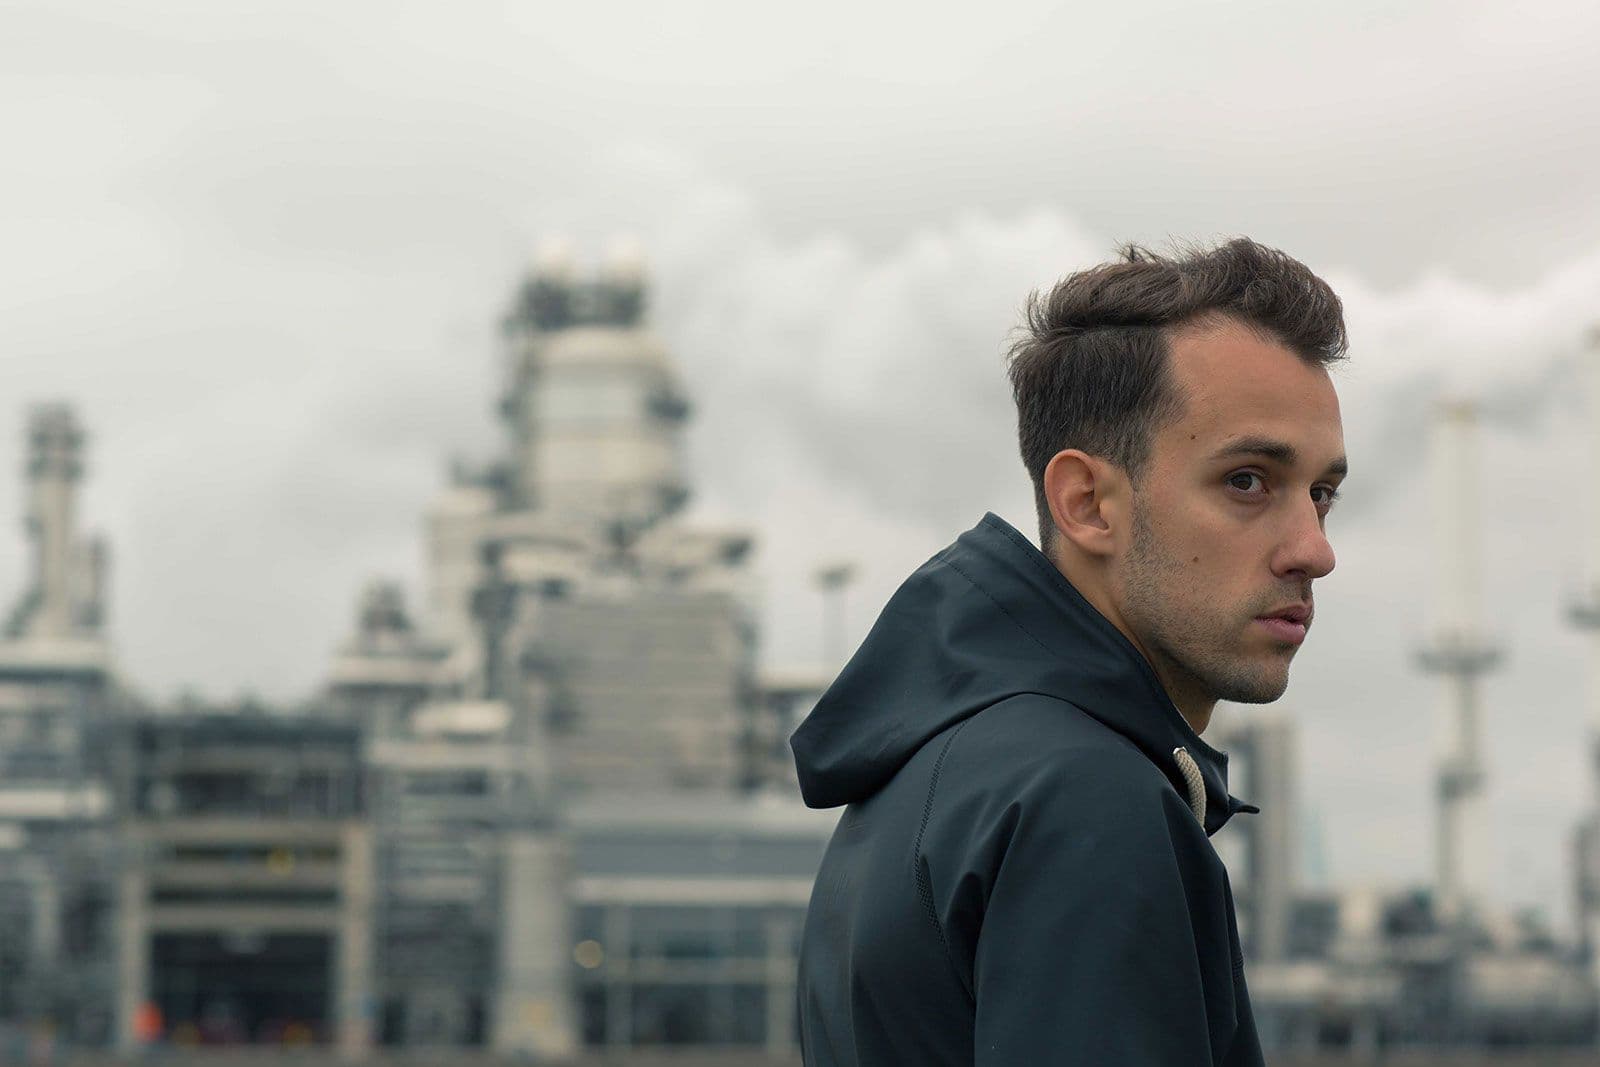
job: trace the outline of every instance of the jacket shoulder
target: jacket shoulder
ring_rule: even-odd
[[[986,708],[961,725],[959,737],[952,736],[948,760],[961,772],[954,777],[997,798],[1030,795],[1045,802],[1069,803],[1081,810],[1091,810],[1103,803],[1161,805],[1166,794],[1177,794],[1161,770],[1129,739],[1070,702],[1049,695],[1029,693],[1011,697]]]
[[[1085,916],[1123,898],[1131,885],[1141,887],[1137,900],[1162,900],[1172,916],[1183,917],[1194,902],[1220,898],[1226,874],[1199,821],[1159,767],[1129,739],[1066,700],[1031,695],[997,703],[968,719],[947,737],[942,765],[930,787],[914,859],[921,869],[923,900],[961,967],[975,957],[978,933],[997,898],[1028,909],[1063,907],[1064,894],[1075,893]],[[1044,892],[1053,905],[1033,897]]]

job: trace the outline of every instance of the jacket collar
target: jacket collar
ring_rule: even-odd
[[[1228,754],[1205,743],[1178,711],[1143,654],[1071,584],[1058,568],[1011,525],[991,512],[947,550],[948,560],[993,599],[996,605],[1058,662],[1040,676],[1043,690],[1073,703],[1105,725],[1130,739],[1168,778],[1180,794],[1197,806],[1175,750],[1183,749],[1193,761],[1204,784],[1203,825],[1207,834],[1215,833],[1236,812],[1258,813],[1260,809],[1228,794],[1227,786]]]

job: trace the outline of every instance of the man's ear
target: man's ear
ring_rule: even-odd
[[[1125,476],[1110,462],[1077,449],[1066,449],[1055,454],[1046,467],[1043,480],[1044,493],[1059,535],[1090,556],[1109,557],[1115,554],[1117,537],[1121,534],[1128,501]]]

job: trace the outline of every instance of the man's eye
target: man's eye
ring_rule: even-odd
[[[1249,491],[1248,485],[1238,485],[1239,479],[1256,479],[1261,480],[1262,476],[1255,472],[1250,472],[1240,472],[1230,475],[1228,479],[1229,483],[1244,491]]]
[[[1325,506],[1330,507],[1340,498],[1341,494],[1339,490],[1331,486],[1318,486],[1326,495],[1320,502]]]

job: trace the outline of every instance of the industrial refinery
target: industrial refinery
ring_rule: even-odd
[[[648,282],[639,257],[622,251],[588,272],[561,253],[542,256],[515,291],[501,329],[504,393],[488,400],[503,429],[500,457],[484,465],[457,463],[423,517],[427,571],[417,604],[392,580],[366,587],[317,692],[293,707],[145,703],[122,672],[107,604],[112,550],[77,519],[93,449],[71,406],[45,403],[29,412],[23,528],[32,560],[0,640],[0,1056],[35,1041],[135,1055],[154,1046],[313,1045],[356,1059],[377,1049],[457,1049],[560,1061],[588,1050],[737,1047],[791,1059],[796,1048],[795,957],[813,875],[838,813],[801,804],[786,738],[830,680],[827,671],[764,668],[751,570],[752,532],[691,523],[683,434],[693,409],[671,354],[648,327]],[[1438,570],[1414,665],[1437,679],[1444,744],[1417,800],[1434,805],[1433,881],[1397,891],[1302,889],[1293,716],[1275,709],[1230,712],[1206,736],[1232,756],[1233,790],[1262,812],[1233,820],[1213,841],[1231,871],[1262,1041],[1283,1050],[1593,1045],[1600,1041],[1600,801],[1575,833],[1571,869],[1580,929],[1560,937],[1501,912],[1485,890],[1487,774],[1481,755],[1482,677],[1501,661],[1508,639],[1486,627],[1473,484],[1478,411],[1468,398],[1447,398],[1432,412]],[[1600,572],[1566,610],[1600,642]],[[1600,789],[1600,673],[1592,681],[1594,779]],[[1595,343],[1590,419],[1600,428],[1600,340]],[[1600,511],[1591,517],[1592,560],[1600,567]]]

